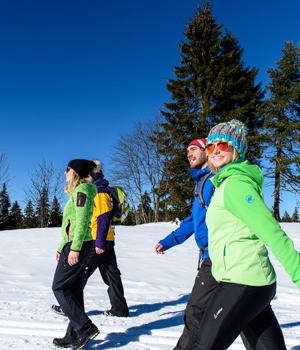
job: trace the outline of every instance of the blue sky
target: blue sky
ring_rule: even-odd
[[[173,67],[179,64],[180,55],[178,44],[184,37],[185,24],[193,17],[198,2],[193,0],[121,0],[117,1],[85,0],[10,0],[0,2],[0,150],[5,153],[9,167],[9,175],[13,178],[8,189],[11,201],[17,200],[22,207],[25,195],[23,189],[28,184],[29,174],[44,159],[63,171],[72,158],[100,158],[107,169],[110,165],[109,160],[114,144],[123,133],[130,132],[137,121],[151,118],[158,114],[164,103],[171,101],[166,86],[167,78],[173,78]],[[268,84],[267,68],[273,68],[282,55],[281,51],[286,40],[293,40],[295,44],[300,42],[299,18],[300,0],[287,0],[283,3],[270,0],[243,1],[239,0],[214,0],[213,14],[217,21],[234,34],[244,51],[243,60],[246,66],[259,68],[258,81]],[[272,205],[271,195],[266,191],[267,205]],[[280,211],[286,210],[283,203]]]

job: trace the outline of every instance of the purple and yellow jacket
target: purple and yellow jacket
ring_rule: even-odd
[[[105,244],[107,240],[112,241],[114,240],[114,232],[113,228],[111,224],[111,201],[109,192],[107,188],[109,182],[105,179],[100,179],[93,182],[97,187],[97,193],[94,199],[94,208],[93,215],[91,221],[92,236],[95,241],[95,246],[101,249],[105,249]]]

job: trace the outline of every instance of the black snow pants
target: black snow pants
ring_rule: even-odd
[[[94,272],[98,268],[105,284],[108,285],[108,295],[110,300],[111,306],[111,310],[110,310],[113,315],[126,317],[129,316],[129,312],[126,300],[124,296],[124,290],[121,278],[121,274],[118,268],[116,255],[114,247],[115,243],[114,241],[106,241],[105,248],[104,252],[100,254],[96,254],[95,249],[93,249],[89,258],[86,265],[85,280],[85,285],[88,279]]]
[[[276,292],[276,283],[267,286],[257,287],[220,282],[217,286],[207,307],[206,311],[199,328],[194,343],[190,346],[189,350],[226,350],[234,341],[242,331],[254,350],[286,350],[286,347],[281,329],[271,307],[270,303]]]
[[[214,278],[211,273],[211,260],[207,258],[203,260],[203,261],[197,275],[188,301],[186,307],[184,315],[184,328],[182,334],[179,339],[176,346],[173,350],[188,350],[190,345],[193,341],[196,336],[198,329],[206,308],[209,301],[214,290],[218,284]]]
[[[94,245],[94,241],[87,241],[89,242],[84,242],[79,255],[79,262],[72,266],[68,265],[68,257],[70,250],[71,243],[66,244],[61,252],[54,276],[52,287],[53,292],[59,304],[66,315],[69,319],[69,323],[66,334],[67,340],[72,343],[77,337],[85,336],[90,333],[90,331],[96,327],[85,313],[84,307],[83,288],[84,290],[85,268],[89,256]]]

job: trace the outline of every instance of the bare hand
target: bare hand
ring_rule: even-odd
[[[60,257],[60,253],[56,252],[55,260],[58,262]]]
[[[68,264],[71,266],[76,265],[74,264],[78,263],[79,257],[79,252],[75,251],[70,250],[72,251],[69,252],[68,259]]]
[[[95,248],[96,254],[100,254],[104,252],[104,250],[100,248],[96,247]]]
[[[157,255],[158,254],[165,254],[164,249],[164,248],[159,242],[154,248],[154,249]]]

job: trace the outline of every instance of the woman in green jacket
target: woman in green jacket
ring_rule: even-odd
[[[294,248],[292,240],[287,236],[264,203],[262,190],[263,182],[263,175],[261,169],[245,160],[245,154],[247,149],[246,128],[244,124],[237,120],[219,124],[212,128],[207,139],[206,151],[209,156],[209,165],[216,174],[212,179],[215,191],[207,211],[206,220],[208,228],[208,238],[210,255],[212,263],[212,274],[219,283],[209,303],[198,331],[195,342],[190,349],[213,350],[227,349],[242,331],[251,345],[252,349],[267,350],[282,350],[286,349],[281,329],[273,312],[270,304],[276,292],[276,273],[268,255],[267,247],[271,250],[290,276],[295,284],[300,288],[300,255]]]
[[[66,334],[63,338],[54,338],[53,345],[60,348],[82,349],[87,344],[89,340],[93,339],[99,334],[99,330],[92,322],[86,314],[84,310],[83,287],[84,289],[85,268],[87,260],[94,246],[94,244],[91,233],[90,223],[93,212],[93,206],[94,198],[97,192],[96,186],[88,182],[86,178],[96,165],[93,161],[82,159],[75,159],[69,162],[65,173],[68,184],[65,188],[65,192],[68,194],[69,198],[64,208],[62,226],[62,240],[56,254],[57,266],[54,277],[52,288],[55,296],[65,314],[69,318],[69,322]]]

